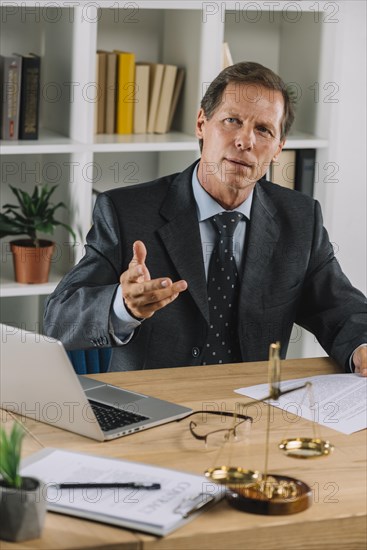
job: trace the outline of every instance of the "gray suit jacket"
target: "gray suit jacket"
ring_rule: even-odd
[[[205,274],[199,228],[191,183],[193,165],[183,172],[140,185],[108,191],[99,196],[94,211],[94,224],[87,237],[85,256],[63,279],[47,301],[44,322],[46,334],[61,339],[67,349],[85,349],[93,347],[114,347],[110,370],[136,370],[200,364],[202,351],[206,341],[209,320]],[[267,360],[269,343],[280,340],[284,358],[294,321],[314,333],[328,354],[344,366],[353,350],[367,340],[365,319],[366,303],[363,295],[353,287],[340,269],[322,222],[319,204],[307,196],[264,181],[256,183],[250,223],[247,232],[239,305],[239,334],[244,361]],[[126,346],[116,346],[109,320],[109,314],[121,273],[126,269],[132,257],[132,244],[138,238],[145,243],[148,251],[147,262],[152,278],[167,276],[175,280],[182,278],[188,282],[188,290],[172,303],[144,322]]]

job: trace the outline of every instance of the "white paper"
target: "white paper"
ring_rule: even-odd
[[[277,401],[269,401],[270,404],[286,411],[316,422],[327,427],[346,434],[350,434],[363,429],[367,428],[367,378],[352,374],[330,374],[283,381],[281,383],[281,390],[286,390],[303,384],[307,382],[312,382],[312,402],[308,399],[305,388],[280,397]],[[269,395],[269,384],[262,384],[249,387],[239,388],[234,392],[256,399],[261,399]]]
[[[202,476],[137,463],[54,449],[46,449],[26,460],[20,474],[41,479],[46,485],[44,495],[48,502],[48,509],[58,512],[88,517],[115,524],[134,528],[158,534],[166,534],[182,523],[182,506],[188,499],[205,493],[200,499],[209,500],[208,495],[221,498],[219,487]],[[129,482],[161,483],[161,490],[111,489],[92,488],[76,489],[59,489],[54,485],[67,482],[86,483]]]

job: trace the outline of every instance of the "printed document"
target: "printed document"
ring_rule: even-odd
[[[280,387],[283,391],[307,382],[312,382],[311,390],[308,394],[305,388],[282,396],[277,400],[267,401],[272,405],[343,433],[348,434],[367,428],[367,378],[352,374],[330,374],[282,381]],[[262,384],[249,387],[239,388],[234,392],[259,400],[269,395],[269,384]]]
[[[47,499],[47,508],[52,511],[87,518],[160,535],[165,535],[195,517],[195,510],[205,509],[206,505],[223,497],[224,493],[221,487],[202,476],[144,464],[55,449],[45,449],[25,459],[22,464],[21,475],[39,478],[46,484],[43,493]],[[128,483],[126,482],[147,483],[158,483],[162,487],[157,490],[115,488],[96,488],[98,487],[60,489],[58,485],[62,483]]]

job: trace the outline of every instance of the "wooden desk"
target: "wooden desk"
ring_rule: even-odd
[[[271,452],[268,469],[273,473],[291,475],[308,483],[313,489],[313,502],[310,508],[300,514],[267,517],[239,512],[223,501],[171,535],[161,538],[48,512],[42,538],[20,544],[0,543],[1,550],[16,548],[63,549],[173,550],[260,549],[366,549],[366,430],[347,436],[328,428],[321,427],[321,436],[335,444],[335,451],[330,457],[304,461],[285,457],[277,448],[277,443],[286,434],[312,436],[311,423],[301,419],[295,422],[285,421],[283,412],[273,408],[274,416],[270,438]],[[153,371],[103,374],[96,377],[121,386],[187,405],[195,409],[211,406],[226,410],[233,410],[235,402],[246,400],[232,391],[236,388],[267,382],[267,362],[234,365],[165,369]],[[213,464],[213,452],[192,451],[186,421],[172,423],[108,442],[101,443],[27,419],[27,425],[45,446],[63,448],[132,460],[200,473]],[[231,464],[263,470],[265,414],[256,419],[252,432],[250,451],[242,445],[236,445]],[[282,364],[282,379],[340,372],[330,359],[285,360]],[[27,437],[24,447],[25,455],[39,450],[36,443]]]

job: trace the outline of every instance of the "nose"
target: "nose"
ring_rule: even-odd
[[[237,150],[242,150],[240,151],[248,150],[252,150],[254,146],[254,141],[255,137],[253,131],[249,128],[243,127],[241,128],[240,128],[236,135],[235,140],[235,145]]]

